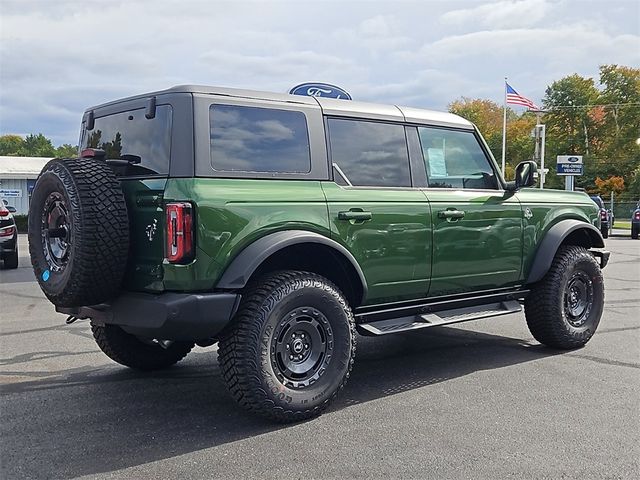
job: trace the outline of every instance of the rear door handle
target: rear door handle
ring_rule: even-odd
[[[351,210],[347,211],[342,211],[338,212],[338,220],[349,220],[366,221],[372,219],[372,213],[367,211],[355,210]]]
[[[466,212],[462,211],[453,209],[446,209],[448,210],[443,210],[438,212],[438,216],[439,218],[443,218],[448,220],[455,219],[460,219],[464,217]]]

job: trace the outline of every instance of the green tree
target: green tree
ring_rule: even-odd
[[[26,137],[24,141],[24,146],[20,153],[21,156],[40,157],[54,157],[56,154],[55,148],[50,140],[41,133],[36,134],[38,135],[31,134]]]
[[[64,144],[56,148],[56,157],[63,158],[67,158],[76,157],[78,154],[78,147],[68,144]]]
[[[9,134],[0,136],[0,155],[11,156],[16,156],[20,155],[24,147],[24,140],[21,136]]]

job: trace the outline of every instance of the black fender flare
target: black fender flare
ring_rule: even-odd
[[[542,279],[551,266],[556,253],[563,241],[571,234],[579,230],[583,229],[589,237],[592,248],[604,248],[604,241],[598,228],[584,221],[573,219],[566,219],[558,222],[549,229],[541,243],[536,253],[529,273],[526,282],[528,284],[534,283]]]
[[[286,230],[265,235],[244,248],[232,261],[226,269],[215,288],[236,290],[245,287],[251,276],[265,260],[278,251],[293,245],[305,243],[315,243],[329,247],[348,260],[355,270],[361,283],[363,293],[362,298],[362,303],[367,295],[367,283],[363,272],[354,256],[343,246],[336,241],[314,232],[299,230]]]

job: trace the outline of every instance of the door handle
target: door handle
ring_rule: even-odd
[[[438,216],[439,218],[443,218],[449,220],[460,219],[464,217],[466,212],[462,211],[453,209],[446,209],[448,210],[443,210],[438,212]]]
[[[366,221],[372,219],[372,213],[367,211],[355,210],[351,210],[347,211],[342,211],[338,212],[338,220],[347,220]]]

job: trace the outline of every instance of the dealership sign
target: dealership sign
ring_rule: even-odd
[[[558,155],[557,158],[557,175],[573,176],[578,175],[582,175],[584,170],[583,160],[583,156],[573,155]]]
[[[18,198],[22,197],[22,190],[20,189],[0,189],[0,197],[13,198]]]
[[[349,93],[337,86],[325,83],[320,83],[311,82],[298,85],[292,88],[289,92],[290,94],[306,96],[353,100]]]

